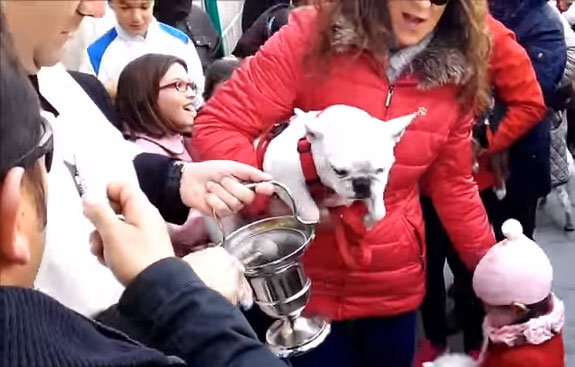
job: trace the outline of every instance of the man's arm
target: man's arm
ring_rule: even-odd
[[[190,207],[206,215],[216,215],[223,217],[239,211],[254,200],[255,193],[270,195],[274,192],[274,188],[270,183],[262,182],[271,180],[270,176],[253,167],[233,161],[210,161],[198,163],[175,161],[163,156],[149,153],[144,153],[137,156],[134,161],[141,188],[152,203],[167,221],[178,224],[183,223],[186,219]],[[259,183],[253,191],[241,183],[245,181]]]
[[[502,24],[489,15],[489,24],[493,39],[493,46],[489,66],[489,74],[490,84],[494,87],[496,98],[507,107],[505,115],[500,122],[496,132],[488,135],[489,141],[488,147],[490,152],[497,152],[507,149],[532,128],[542,119],[546,111],[543,95],[527,52],[515,40],[513,33]]]
[[[149,153],[141,153],[134,160],[134,164],[141,189],[146,195],[151,203],[157,208],[164,219],[168,222],[178,224],[183,224],[188,217],[189,209],[182,201],[180,193],[180,185],[182,169],[180,162],[161,155]]]
[[[537,16],[522,23],[521,29],[515,30],[518,35],[520,44],[527,50],[538,80],[542,90],[546,105],[550,107],[560,106],[563,102],[561,93],[557,93],[557,88],[562,78],[566,63],[566,48],[563,27],[561,23],[560,16],[546,5],[543,5]]]
[[[114,211],[107,201],[84,202],[84,214],[94,225],[97,232],[92,237],[92,251],[113,273],[118,280],[127,287],[119,303],[119,309],[122,315],[133,321],[148,335],[152,345],[165,353],[179,356],[192,366],[279,367],[283,365],[266,347],[259,342],[238,309],[226,300],[221,294],[232,300],[239,290],[238,281],[242,275],[242,268],[238,261],[221,248],[206,249],[200,257],[198,253],[191,254],[182,260],[175,258],[165,224],[157,210],[152,207],[140,190],[128,183],[111,183],[107,189],[109,202],[114,204]],[[197,171],[197,175],[205,178],[214,177]],[[205,284],[209,284],[215,291],[209,290]],[[222,186],[228,186],[223,178]]]
[[[182,260],[172,258],[162,260],[150,266],[143,272],[128,286],[119,303],[119,312],[144,329],[152,346],[167,354],[182,357],[189,365],[217,367],[221,366],[280,367],[285,365],[270,352],[268,348],[259,342],[250,326],[238,309],[219,294],[207,288],[194,272],[191,267]]]

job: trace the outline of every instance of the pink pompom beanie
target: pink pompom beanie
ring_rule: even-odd
[[[492,306],[508,306],[516,302],[527,305],[534,304],[543,300],[550,294],[553,275],[553,270],[549,259],[543,250],[533,241],[524,235],[520,223],[516,220],[510,219],[503,224],[502,231],[506,239],[493,246],[480,261],[476,268],[473,279],[473,287],[478,297],[485,303]]]

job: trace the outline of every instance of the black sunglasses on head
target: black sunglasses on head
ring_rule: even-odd
[[[431,4],[441,6],[445,5],[450,1],[448,0],[430,0]]]
[[[17,159],[12,163],[7,165],[5,169],[0,173],[0,177],[4,177],[8,170],[14,167],[21,167],[25,168],[30,167],[41,158],[44,157],[46,171],[49,172],[52,166],[53,152],[53,131],[48,121],[41,117],[40,119],[40,123],[42,131],[40,139],[37,145]]]

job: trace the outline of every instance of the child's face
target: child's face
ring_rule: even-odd
[[[196,91],[191,87],[192,83],[189,76],[183,66],[179,64],[173,64],[160,81],[160,89],[157,102],[160,113],[164,119],[173,123],[181,132],[191,133],[195,117],[197,113],[194,107],[194,103]]]
[[[527,311],[527,307],[525,305],[517,303],[507,306],[493,306],[485,304],[486,317],[490,325],[494,327],[502,327],[502,326],[514,324],[524,316]]]
[[[153,19],[153,8],[154,0],[112,0],[111,5],[112,8],[115,12],[118,23],[125,31],[132,35],[145,36],[149,25]]]

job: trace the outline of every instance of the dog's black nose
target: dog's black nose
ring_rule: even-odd
[[[352,179],[352,186],[355,193],[357,199],[363,199],[367,198],[371,196],[371,181],[369,178],[363,177],[359,177],[361,178],[356,178]]]

